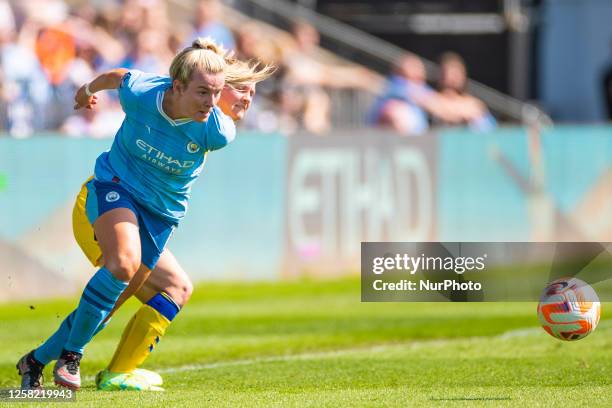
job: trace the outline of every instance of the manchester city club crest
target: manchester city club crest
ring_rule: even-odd
[[[190,153],[196,153],[200,150],[200,146],[197,144],[193,142],[191,142],[187,144],[187,151]]]
[[[114,202],[118,200],[119,200],[120,196],[119,193],[115,192],[116,191],[112,191],[108,193],[107,193],[105,198],[107,202]]]

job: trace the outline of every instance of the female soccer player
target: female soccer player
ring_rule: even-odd
[[[191,186],[202,170],[206,152],[222,148],[235,138],[234,122],[216,107],[224,84],[226,66],[224,51],[208,40],[198,39],[174,58],[170,68],[170,78],[122,69],[113,70],[99,76],[77,92],[75,109],[85,107],[91,109],[96,103],[96,92],[108,89],[117,89],[126,117],[116,136],[110,151],[102,153],[97,159],[93,178],[84,185],[85,193],[79,195],[73,220],[77,240],[90,260],[100,268],[88,283],[76,310],[65,319],[56,333],[40,347],[24,356],[17,365],[22,381],[22,388],[40,388],[44,365],[57,357],[57,346],[61,344],[62,350],[54,369],[55,383],[75,389],[80,387],[79,363],[85,346],[100,328],[122,292],[126,298],[139,289],[157,263],[172,233],[185,213]],[[155,299],[157,307],[165,312],[176,306],[169,296]],[[85,217],[79,218],[78,206],[84,207]]]
[[[124,330],[121,340],[108,367],[96,376],[97,387],[101,390],[161,390],[162,379],[158,374],[138,368],[155,348],[176,314],[188,301],[192,291],[191,281],[174,256],[169,250],[165,249],[151,275],[136,295],[143,304],[130,321]],[[249,108],[256,91],[256,84],[270,76],[275,68],[271,66],[252,65],[235,60],[230,66],[226,75],[226,85],[223,90],[218,105],[221,110],[235,121],[241,120]],[[162,306],[167,298],[171,299],[174,307],[165,310]],[[118,309],[124,297],[117,302]]]

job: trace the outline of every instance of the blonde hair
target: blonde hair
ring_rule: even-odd
[[[276,70],[276,66],[272,64],[264,64],[257,60],[241,61],[231,55],[226,58],[225,83],[234,88],[246,85],[255,84],[269,78]]]
[[[224,72],[227,66],[225,59],[227,52],[222,46],[218,45],[208,37],[206,38],[197,38],[190,47],[185,48],[174,57],[169,69],[170,77],[174,80],[178,80],[185,84],[189,82],[194,71],[199,70],[214,74]]]

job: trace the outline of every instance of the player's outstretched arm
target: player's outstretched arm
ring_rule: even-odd
[[[119,88],[123,77],[128,71],[128,69],[122,68],[118,68],[106,72],[100,75],[87,84],[85,84],[78,89],[75,95],[75,100],[74,109],[76,110],[82,108],[92,109],[97,102],[96,92],[104,90]]]

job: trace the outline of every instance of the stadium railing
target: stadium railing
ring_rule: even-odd
[[[245,14],[274,25],[285,28],[297,19],[307,20],[316,27],[326,45],[335,52],[350,60],[359,62],[383,72],[387,71],[400,57],[408,51],[356,28],[323,15],[303,6],[283,0],[232,0],[231,5]],[[470,79],[468,85],[470,92],[483,101],[496,114],[514,121],[526,124],[537,124],[545,126],[552,124],[550,117],[536,105],[514,98],[477,81]],[[437,78],[439,70],[439,65],[422,57],[429,78]]]

